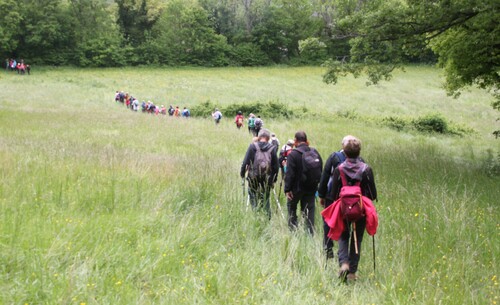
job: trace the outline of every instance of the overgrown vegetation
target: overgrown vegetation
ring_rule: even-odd
[[[409,68],[402,83],[366,88],[362,81],[354,80],[339,84],[338,92],[322,83],[317,70],[308,68],[210,69],[54,69],[38,70],[29,77],[0,73],[0,81],[8,90],[0,90],[0,304],[293,304],[492,304],[498,301],[500,243],[498,233],[499,205],[498,147],[489,130],[496,117],[483,91],[472,91],[452,105],[435,87],[436,69]],[[252,138],[247,131],[236,129],[228,113],[217,127],[207,116],[185,119],[135,113],[114,102],[114,91],[123,88],[143,99],[190,106],[216,100],[210,106],[244,105],[247,100],[283,103],[294,109],[304,107],[325,113],[325,117],[308,116],[288,119],[264,117],[266,124],[283,142],[301,128],[307,132],[310,142],[324,158],[339,148],[343,135],[354,134],[363,140],[362,156],[373,167],[379,195],[376,205],[381,219],[376,240],[376,272],[372,272],[371,239],[365,236],[359,271],[360,279],[353,285],[341,285],[337,279],[337,264],[324,262],[321,232],[311,237],[302,230],[291,234],[274,201],[271,221],[265,215],[247,210],[239,175],[242,158]],[[416,132],[401,133],[387,128],[376,128],[375,120],[390,116],[423,117],[431,110],[441,113],[449,124],[452,118],[475,127],[477,134],[452,137]],[[430,93],[408,105],[394,103],[422,93],[421,88]],[[316,227],[321,230],[321,219],[316,217]]]

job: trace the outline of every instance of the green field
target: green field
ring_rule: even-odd
[[[455,101],[442,91],[440,71],[429,67],[408,67],[406,73],[398,72],[392,81],[366,88],[364,79],[343,78],[336,87],[322,83],[322,68],[203,68],[163,69],[139,68],[86,70],[65,68],[33,69],[31,76],[0,72],[0,304],[495,304],[499,303],[500,229],[499,216],[500,178],[498,174],[500,143],[491,133],[498,128],[498,113],[490,107],[491,95],[472,88]],[[324,158],[339,147],[343,135],[352,134],[363,140],[362,156],[373,167],[379,195],[378,208],[380,223],[375,245],[377,269],[373,271],[371,238],[365,234],[358,282],[349,286],[338,282],[336,264],[326,264],[322,253],[320,216],[315,217],[318,233],[312,238],[303,231],[291,234],[275,205],[271,221],[262,214],[246,210],[238,171],[251,138],[246,131],[235,129],[230,112],[217,127],[207,114],[206,118],[177,119],[132,112],[114,102],[115,90],[124,90],[139,98],[160,104],[193,107],[208,100],[221,107],[235,103],[278,101],[294,107],[306,107],[327,116],[285,120],[263,118],[267,127],[276,133],[282,143],[302,129]],[[438,112],[451,122],[475,130],[464,136],[400,132],[363,119],[367,117],[401,116],[411,118]],[[361,114],[357,120],[334,115],[346,109]],[[282,195],[281,206],[286,206]]]

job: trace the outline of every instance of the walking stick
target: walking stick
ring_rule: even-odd
[[[374,274],[375,272],[376,266],[375,247],[375,242],[374,235],[372,236],[373,246],[373,262]]]
[[[356,223],[355,222],[351,223],[353,224],[353,231],[355,246],[355,253],[358,254],[359,254],[357,242],[356,226]]]
[[[276,202],[279,210],[284,220],[284,218],[285,218],[282,210],[281,207],[280,203],[277,196],[274,188],[273,187],[273,191]]]

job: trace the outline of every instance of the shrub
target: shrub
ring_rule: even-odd
[[[408,120],[395,116],[390,116],[382,119],[382,124],[389,127],[398,130],[396,131],[401,131],[406,128],[407,128],[409,124]]]
[[[431,114],[424,116],[413,120],[413,125],[416,130],[423,132],[432,132],[443,133],[443,134],[448,132],[448,124],[445,118],[444,118],[439,114]]]

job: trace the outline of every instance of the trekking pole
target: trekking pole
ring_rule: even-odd
[[[245,200],[245,178],[242,178],[242,183],[241,181],[242,189],[243,200]]]
[[[277,196],[274,188],[273,187],[273,191],[276,202],[279,210],[284,220],[284,218],[285,218],[282,210],[281,207],[280,203]]]
[[[355,253],[358,254],[359,254],[357,242],[356,226],[356,223],[355,222],[351,223],[353,224],[353,232],[355,247]]]
[[[376,264],[375,248],[375,242],[374,235],[372,235],[373,247],[373,264],[374,272],[375,274]]]

